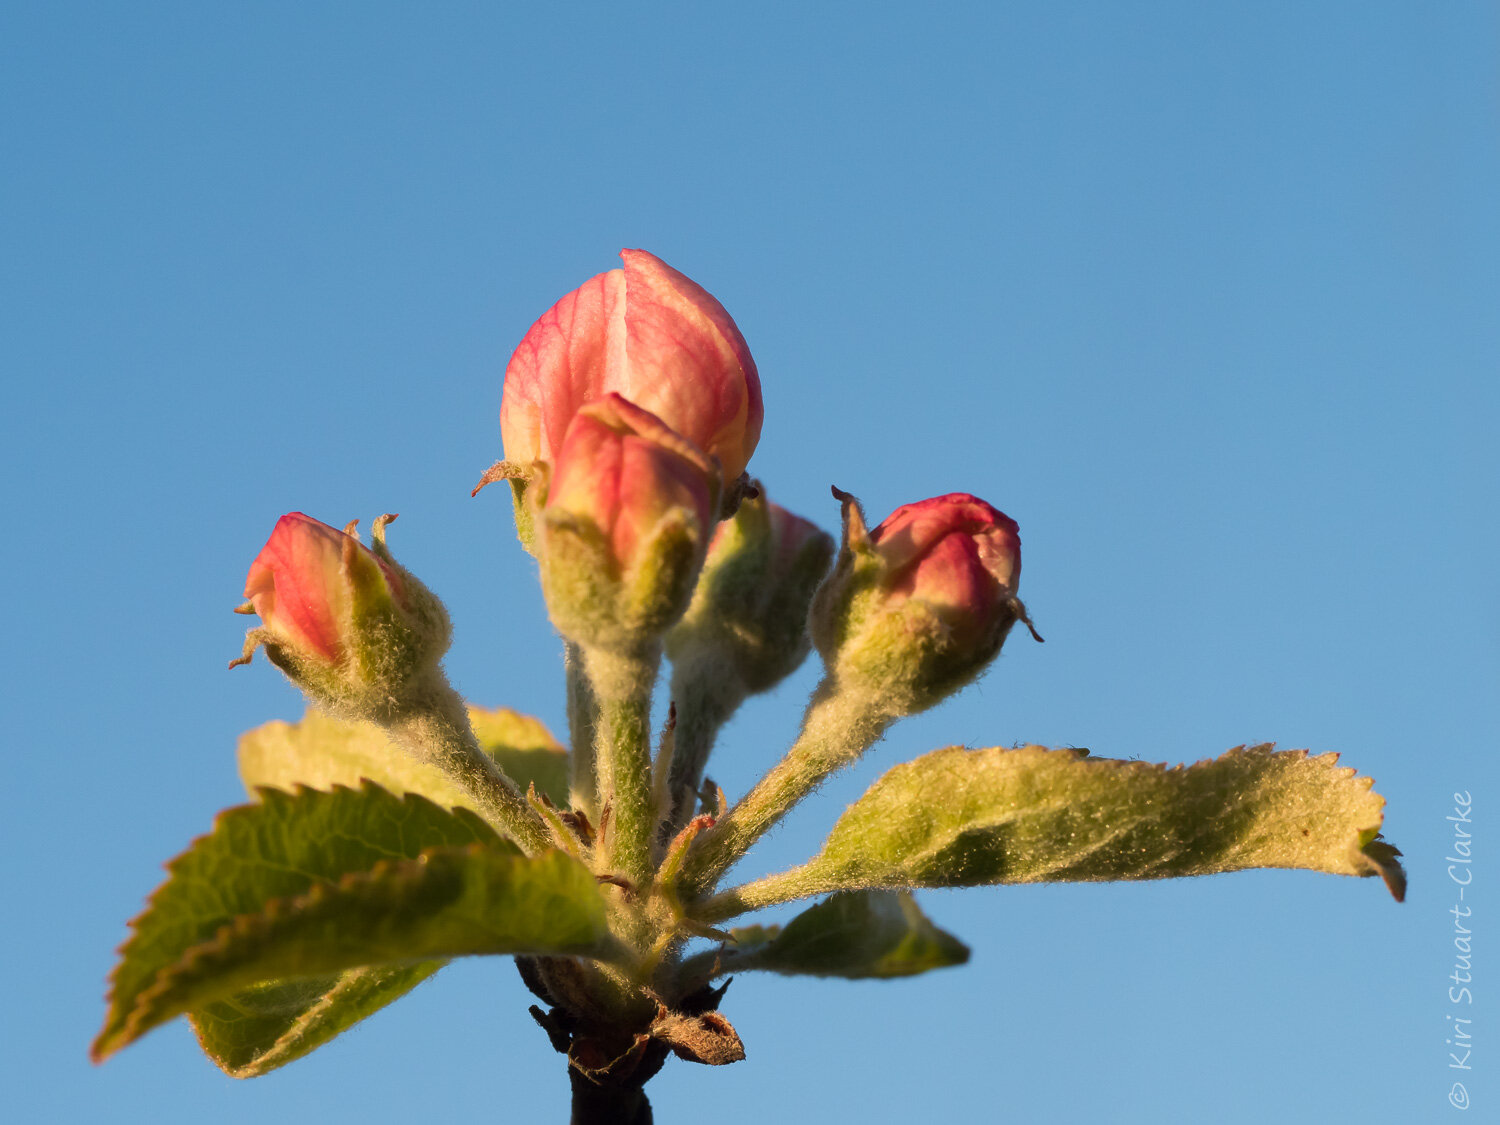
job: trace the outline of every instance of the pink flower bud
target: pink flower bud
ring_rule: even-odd
[[[500,417],[505,457],[516,465],[556,459],[573,416],[587,402],[615,392],[649,412],[707,453],[719,458],[727,486],[738,480],[757,444],[764,416],[758,373],[743,336],[718,301],[692,281],[644,250],[623,250],[624,267],[597,276],[560,300],[529,330],[507,366]]]
[[[901,506],[874,530],[869,541],[887,565],[885,581],[890,606],[912,597],[925,603],[955,631],[955,639],[978,641],[992,630],[997,619],[1008,616],[1020,575],[1020,544],[1017,523],[984,501],[965,493],[955,493]]]
[[[889,715],[910,714],[928,708],[978,676],[998,652],[1016,620],[1031,624],[1016,593],[1021,566],[1017,523],[990,505],[968,494],[955,493],[903,506],[870,533],[854,498],[834,490],[844,505],[844,544],[833,572],[815,597],[808,626],[836,681],[876,695]]]
[[[375,520],[373,548],[364,546],[354,533],[355,523],[341,531],[298,512],[283,516],[249,570],[241,612],[259,614],[262,624],[248,632],[243,653],[230,667],[248,662],[257,647],[319,706],[341,717],[383,722],[430,689],[440,675],[438,664],[449,643],[451,625],[439,601],[418,579],[395,562],[385,545],[384,528],[394,515]]]
[[[394,596],[401,597],[400,577],[353,536],[296,511],[282,516],[266,544],[251,565],[246,581],[245,596],[275,642],[327,663],[337,663],[345,655],[351,610],[352,594],[344,560],[346,550],[364,555],[381,571]]]
[[[568,637],[589,644],[632,643],[657,634],[680,616],[697,575],[717,512],[720,482],[716,463],[651,413],[612,393],[578,410],[559,449],[541,515],[539,556],[544,588],[555,625]]]
[[[563,512],[589,520],[607,536],[614,558],[623,569],[635,562],[641,545],[668,513],[678,508],[690,513],[704,531],[713,525],[713,466],[703,455],[654,415],[615,393],[582,407],[572,421],[557,459],[544,511]]]

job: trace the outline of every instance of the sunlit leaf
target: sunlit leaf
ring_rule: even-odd
[[[468,955],[520,953],[547,954],[608,954],[615,947],[608,929],[604,899],[592,874],[580,862],[556,850],[532,857],[472,844],[466,848],[429,849],[415,860],[382,861],[368,872],[345,874],[336,885],[316,884],[304,895],[267,901],[259,912],[238,915],[207,941],[187,949],[176,962],[160,971],[132,1009],[125,1037],[133,1039],[174,1016],[263,981],[320,977],[361,966],[408,963]]]
[[[1382,876],[1398,901],[1405,891],[1397,850],[1377,838],[1385,800],[1371,791],[1372,781],[1336,764],[1338,755],[1309,756],[1305,751],[1275,752],[1269,745],[1235,748],[1217,759],[1172,768],[1143,762],[1102,759],[1044,747],[939,750],[890,770],[842,815],[817,858],[780,878],[818,891],[843,887],[955,886],[984,884],[1167,878],[1262,867],[1293,868],[1356,876]]]
[[[463,809],[446,810],[417,795],[398,797],[367,783],[359,789],[261,791],[261,802],[220,813],[213,830],[168,865],[169,877],[136,920],[111,979],[110,1010],[93,1052],[100,1058],[142,1033],[136,1024],[142,999],[189,951],[212,940],[239,917],[259,915],[269,904],[336,887],[345,876],[368,873],[383,861],[415,861],[426,849],[476,846],[503,858],[520,854],[475,815]],[[287,974],[268,972],[264,980]]]
[[[248,790],[270,787],[291,791],[299,784],[326,790],[335,785],[356,786],[366,778],[395,794],[415,792],[445,807],[470,807],[470,799],[439,767],[420,760],[396,745],[380,727],[367,723],[345,722],[310,709],[298,723],[270,722],[241,736],[239,747],[240,774]],[[505,709],[470,708],[469,717],[481,746],[524,791],[530,782],[555,802],[566,805],[568,790],[568,756],[539,720]]]

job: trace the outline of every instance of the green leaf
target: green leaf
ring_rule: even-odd
[[[525,792],[529,784],[535,784],[537,791],[549,797],[557,807],[566,808],[569,803],[569,755],[539,719],[504,708],[489,709],[469,707],[469,716],[480,745]]]
[[[300,784],[324,790],[336,785],[356,786],[365,778],[396,794],[415,792],[444,807],[471,807],[467,796],[439,767],[417,759],[392,741],[380,727],[368,723],[344,722],[310,708],[299,723],[271,722],[242,735],[238,746],[241,777],[249,791],[265,786],[290,791]],[[568,800],[568,755],[539,720],[509,710],[469,708],[469,717],[481,746],[525,792],[529,783],[564,808]]]
[[[432,961],[413,964],[361,967],[333,976],[263,983],[206,1004],[188,1016],[204,1052],[225,1072],[236,1078],[257,1077],[301,1058],[357,1022],[400,997],[441,968],[445,961]]]
[[[304,895],[267,901],[258,913],[239,915],[207,941],[187,949],[175,963],[160,971],[132,1009],[126,1036],[132,1039],[175,1016],[260,982],[323,976],[362,966],[406,963],[465,955],[506,954],[607,955],[614,951],[604,899],[592,874],[580,862],[557,850],[530,857],[501,849],[474,846],[430,849],[414,860],[383,861],[367,872],[345,874],[336,885],[316,884]]]
[[[1039,748],[943,749],[891,769],[840,817],[820,854],[804,867],[773,878],[820,890],[844,887],[936,886],[1168,878],[1261,867],[1294,868],[1357,876],[1381,875],[1398,901],[1406,881],[1394,848],[1377,838],[1384,802],[1353,769],[1337,767],[1334,753],[1311,758],[1306,751],[1275,752],[1270,745],[1234,748],[1217,759],[1178,767],[1089,757],[1077,751]]]
[[[797,915],[785,928],[756,926],[733,929],[735,944],[717,953],[723,974],[758,968],[788,975],[809,975],[855,979],[911,976],[931,970],[966,963],[970,951],[959,939],[935,926],[922,912],[907,891],[865,890],[838,893]]]
[[[110,1010],[93,1050],[96,1058],[104,1057],[140,1034],[134,1023],[143,996],[192,948],[208,942],[239,916],[259,914],[269,902],[305,895],[315,887],[333,887],[345,874],[369,872],[381,861],[415,860],[427,848],[460,848],[474,843],[505,857],[517,851],[467,809],[448,811],[416,795],[397,797],[368,783],[359,789],[336,788],[330,792],[303,789],[294,794],[269,789],[261,791],[262,802],[229,810],[217,817],[214,829],[168,865],[169,879],[153,895],[147,908],[133,923],[133,934],[121,949],[121,959],[111,977]]]

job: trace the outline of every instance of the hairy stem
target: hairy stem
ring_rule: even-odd
[[[582,648],[572,641],[565,642],[566,700],[570,740],[570,804],[597,822],[598,809],[595,753],[598,719],[598,702],[593,693],[585,666]]]
[[[671,828],[679,831],[693,815],[696,795],[702,780],[704,769],[719,731],[746,698],[743,682],[733,664],[708,651],[693,653],[692,658],[674,668],[671,690],[677,716],[668,786],[671,797]]]
[[[847,883],[816,878],[809,873],[807,864],[725,890],[698,904],[692,911],[695,920],[712,926],[739,915],[782,903],[815,896],[845,887]]]
[[[584,664],[598,709],[595,747],[598,800],[609,808],[608,826],[601,826],[602,855],[606,864],[639,887],[648,882],[652,871],[651,848],[656,819],[652,796],[652,779],[650,710],[652,690],[661,656],[660,643],[653,643],[631,654],[592,648],[584,649]]]
[[[881,736],[897,716],[881,705],[878,696],[841,690],[826,676],[812,696],[798,738],[784,758],[718,822],[700,837],[684,868],[683,884],[693,894],[711,888],[749,847],[831,774],[853,762]]]
[[[438,766],[474,800],[476,808],[495,829],[514,841],[529,856],[553,847],[549,832],[539,816],[529,806],[515,784],[479,746],[462,700],[445,681],[427,697],[425,706],[405,712],[392,720],[387,729],[402,746],[419,758]]]

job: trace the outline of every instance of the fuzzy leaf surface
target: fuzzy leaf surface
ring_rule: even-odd
[[[358,789],[261,791],[261,802],[228,810],[217,816],[213,829],[167,865],[169,876],[136,919],[112,976],[106,1023],[94,1045],[95,1058],[104,1057],[140,1034],[130,1030],[143,994],[190,949],[210,940],[238,916],[258,914],[270,901],[304,895],[316,885],[333,885],[346,874],[369,871],[382,860],[414,860],[425,848],[480,844],[504,854],[517,854],[513,846],[496,835],[477,815],[461,809],[448,811],[416,795],[398,797],[368,783]]]
[[[862,890],[837,893],[797,915],[784,927],[751,926],[732,930],[737,944],[718,954],[724,974],[752,969],[767,970],[787,975],[808,975],[854,979],[903,977],[967,962],[970,949],[957,938],[937,927],[923,914],[909,891]]]
[[[363,966],[397,964],[467,955],[504,954],[608,954],[615,948],[608,930],[605,901],[586,866],[557,850],[527,857],[505,850],[474,846],[429,849],[415,860],[382,861],[369,871],[346,874],[336,885],[318,884],[302,895],[268,901],[258,913],[241,915],[159,973],[132,1011],[129,1033],[136,1037],[174,1016],[259,982],[319,977]]]
[[[1337,755],[1275,750],[1269,744],[1231,749],[1219,758],[1184,767],[1095,758],[1074,750],[945,748],[891,769],[841,816],[817,858],[786,876],[820,890],[838,887],[965,886],[985,884],[1170,878],[1262,867],[1302,869],[1355,876],[1381,876],[1396,899],[1403,898],[1405,880],[1394,847],[1377,838],[1384,802],[1352,768],[1337,767]]]
[[[382,729],[374,724],[340,721],[311,708],[298,723],[270,722],[241,736],[238,753],[241,778],[252,793],[261,786],[291,791],[299,784],[325,790],[337,785],[354,787],[366,778],[394,794],[417,793],[444,807],[469,807],[470,798],[436,766],[419,760],[392,741]],[[566,806],[568,795],[568,756],[540,720],[506,709],[469,708],[469,717],[481,747],[524,792],[530,782],[556,803]]]
[[[252,986],[189,1013],[189,1020],[205,1053],[220,1068],[235,1078],[258,1077],[308,1054],[359,1021],[402,996],[438,970],[446,962],[430,961],[407,965],[381,965],[356,968],[336,975],[288,981],[275,981]]]

